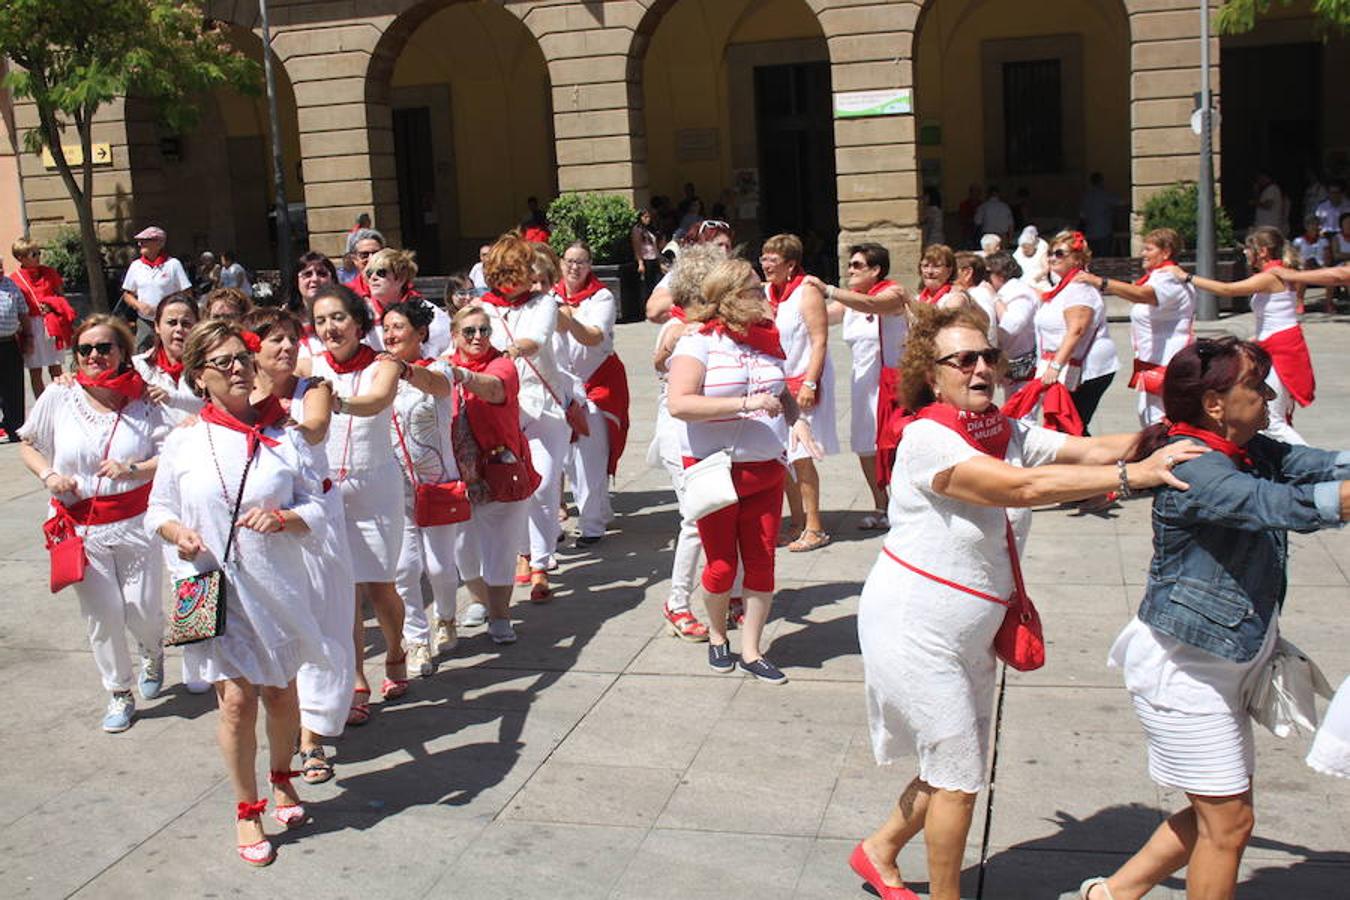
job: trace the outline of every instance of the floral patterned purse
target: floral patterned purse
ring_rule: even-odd
[[[170,613],[164,645],[178,646],[200,642],[223,635],[226,624],[226,585],[223,568],[229,556],[237,528],[237,522],[248,471],[256,455],[256,446],[245,464],[230,520],[231,524],[226,546],[220,568],[174,581],[174,604]]]

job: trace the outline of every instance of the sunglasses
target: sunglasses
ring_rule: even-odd
[[[366,277],[369,278],[377,277],[383,279],[387,279],[390,273],[388,268],[381,268],[373,270],[366,270]]]
[[[1071,251],[1061,248],[1051,251],[1049,255],[1053,258],[1058,259],[1063,259],[1069,256]]]
[[[254,358],[252,353],[246,351],[235,354],[215,356],[203,361],[206,366],[224,373],[230,371],[236,363],[245,368],[252,368],[254,364]]]
[[[865,262],[851,260],[847,266],[850,271],[860,271],[871,267]]]
[[[698,234],[701,235],[708,230],[720,230],[731,231],[731,227],[726,221],[707,219],[700,223]]]
[[[964,373],[971,373],[981,359],[991,367],[998,364],[1002,358],[1002,351],[998,348],[991,347],[980,350],[968,350],[952,353],[938,359],[937,364],[947,365],[957,369]]]
[[[76,346],[76,352],[79,357],[87,357],[96,352],[102,356],[108,356],[116,346],[115,342],[105,341],[106,342],[88,343],[81,343]]]
[[[492,330],[490,325],[484,325],[482,326],[466,326],[461,329],[461,334],[468,340],[472,340],[479,336],[486,338],[490,336]]]

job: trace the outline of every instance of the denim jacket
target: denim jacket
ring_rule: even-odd
[[[1213,450],[1174,468],[1176,476],[1190,487],[1184,492],[1166,486],[1155,492],[1152,508],[1153,554],[1139,618],[1154,628],[1186,644],[1235,662],[1251,661],[1259,651],[1271,621],[1286,593],[1288,530],[1303,533],[1340,525],[1339,480],[1350,479],[1350,452],[1334,452],[1289,445],[1258,435],[1246,446],[1256,468],[1246,473],[1224,454]]]

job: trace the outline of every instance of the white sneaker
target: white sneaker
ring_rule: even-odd
[[[457,630],[455,620],[438,619],[435,628],[435,643],[438,653],[446,653],[454,650],[457,645]]]
[[[436,672],[436,664],[432,658],[428,647],[425,643],[417,642],[409,642],[406,648],[408,671],[416,674],[421,677],[429,677]]]
[[[518,638],[510,621],[506,619],[495,619],[488,622],[487,631],[492,640],[498,644],[507,644],[514,643]]]
[[[469,604],[460,618],[460,622],[467,627],[476,627],[481,626],[487,622],[487,610],[485,604],[474,602]]]

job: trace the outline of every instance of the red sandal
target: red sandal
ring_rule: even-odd
[[[684,640],[692,642],[703,642],[709,639],[708,627],[698,619],[688,608],[676,611],[665,608],[662,613],[667,622],[667,629],[669,633]]]
[[[237,844],[237,853],[244,862],[257,867],[269,866],[276,858],[275,851],[270,841],[266,837],[251,844]],[[237,821],[259,819],[267,807],[267,799],[261,799],[253,802],[241,801],[237,803],[236,811]]]
[[[356,688],[353,693],[353,698],[346,721],[349,726],[361,726],[367,724],[371,716],[369,702],[368,702],[371,692],[369,688]]]
[[[307,813],[302,803],[293,803],[277,804],[273,812],[273,818],[281,825],[289,829],[303,825],[308,819]],[[292,779],[303,774],[299,771],[282,770],[269,772],[269,784],[294,792],[290,784]]]

